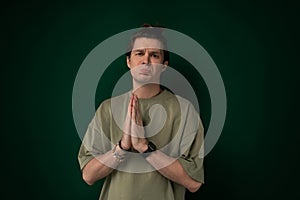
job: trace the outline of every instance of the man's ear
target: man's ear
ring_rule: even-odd
[[[168,61],[164,61],[162,68],[162,72],[165,71],[168,65]]]
[[[128,68],[131,68],[130,61],[130,57],[128,56],[126,56],[126,60]]]

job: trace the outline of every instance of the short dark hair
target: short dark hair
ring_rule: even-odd
[[[155,26],[148,24],[143,24],[141,29],[132,35],[134,36],[132,36],[128,46],[128,50],[126,54],[126,57],[130,57],[133,46],[136,39],[142,37],[156,39],[158,40],[162,43],[163,47],[163,53],[164,57],[163,62],[168,61],[169,63],[169,51],[167,51],[167,41],[165,37],[163,35],[163,29],[164,27],[156,25]]]

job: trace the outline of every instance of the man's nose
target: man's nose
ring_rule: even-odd
[[[150,62],[150,56],[147,52],[146,54],[144,54],[142,62],[142,64],[149,64]]]

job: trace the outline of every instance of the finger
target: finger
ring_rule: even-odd
[[[136,117],[137,119],[136,113],[137,115],[136,104],[136,97],[134,94],[133,99],[132,113],[131,130],[131,134],[133,137],[137,137],[138,133],[138,128],[137,121]]]
[[[128,135],[132,134],[130,133],[131,131],[131,118],[130,117],[126,117],[125,122],[124,120],[123,132]]]
[[[135,124],[136,122],[136,105],[135,98],[133,95],[132,106],[131,117],[133,120]]]
[[[137,110],[136,115],[136,122],[139,126],[143,126],[142,118],[141,117],[139,112]]]
[[[135,98],[136,107],[137,111],[139,108],[139,104],[138,97],[136,95]]]
[[[138,104],[138,99],[136,95],[135,95],[133,103],[134,103],[132,114],[131,134],[133,140],[134,138],[135,137],[140,138],[144,138],[144,129],[142,120],[139,109]]]
[[[131,130],[130,132],[131,128],[131,120],[132,110],[133,96],[131,96],[129,102],[128,106],[127,115],[124,122],[123,131],[125,134],[130,135],[131,133],[130,134]]]
[[[140,113],[139,106],[139,102],[137,96],[135,96],[135,101],[134,99],[135,105],[134,103],[135,107],[134,105],[135,113],[135,121],[138,125],[142,126],[143,122],[142,124],[142,119]]]
[[[135,117],[134,120],[135,118],[135,123],[140,126],[142,126],[143,122],[142,124],[142,120],[139,109],[139,105],[137,97],[135,95],[134,106]]]
[[[132,115],[132,111],[134,99],[134,93],[130,98],[129,106],[128,107],[130,115],[131,118]]]

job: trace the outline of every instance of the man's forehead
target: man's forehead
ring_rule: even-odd
[[[134,41],[133,49],[131,50],[143,49],[147,48],[156,49],[163,49],[163,46],[161,42],[157,39],[152,38],[140,37],[141,38],[136,38],[135,43]]]

